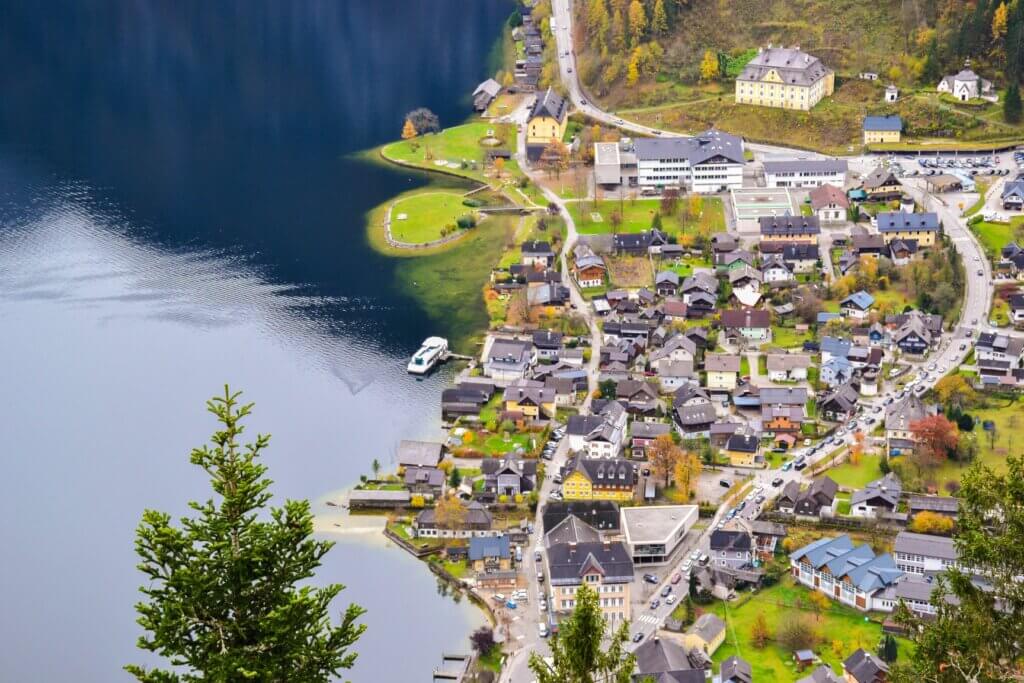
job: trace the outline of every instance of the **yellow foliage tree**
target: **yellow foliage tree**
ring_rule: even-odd
[[[683,451],[676,445],[671,436],[667,434],[657,437],[648,448],[647,454],[651,467],[652,475],[663,480],[663,485],[667,488],[677,462],[683,456]]]
[[[703,203],[702,197],[698,194],[694,193],[689,196],[688,203],[688,207],[689,215],[695,219],[700,217],[702,213]]]
[[[700,74],[701,80],[708,81],[715,79],[718,75],[719,71],[719,63],[715,54],[710,50],[706,50],[700,65]]]
[[[918,513],[914,516],[909,526],[911,531],[918,533],[931,534],[946,535],[950,533],[954,527],[954,523],[953,519],[937,513],[926,510]]]
[[[634,46],[638,46],[642,41],[647,28],[648,22],[644,6],[639,0],[633,0],[629,7],[628,14],[630,35]]]
[[[438,468],[442,470],[446,475],[450,475],[451,471],[454,467],[454,462],[451,460],[443,460],[439,463]]]
[[[1009,11],[1005,2],[1000,2],[993,14],[991,29],[993,40],[997,41],[1004,37],[1007,32]]]
[[[960,408],[971,404],[978,399],[975,391],[962,375],[957,374],[944,377],[935,385],[935,391],[940,403],[945,406],[954,405]]]
[[[641,54],[639,47],[633,51],[628,67],[626,79],[627,85],[632,86],[636,85],[639,79],[640,73],[639,65]]]
[[[702,469],[702,464],[700,459],[695,454],[683,451],[677,459],[674,465],[674,476],[678,502],[684,503],[689,501],[690,497],[690,493],[699,477]]]
[[[403,140],[409,140],[417,137],[418,133],[416,129],[411,120],[407,118],[405,121],[401,135]]]
[[[436,503],[434,511],[435,515],[435,519],[438,526],[445,529],[455,529],[461,526],[466,516],[466,509],[458,498],[453,496],[439,498]]]
[[[505,161],[503,157],[499,157],[494,160],[495,175],[499,178],[501,177],[505,165]]]
[[[420,508],[424,507],[425,503],[424,496],[421,494],[416,494],[410,497],[410,504],[412,508]]]

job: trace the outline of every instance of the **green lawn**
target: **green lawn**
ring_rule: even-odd
[[[967,217],[971,216],[981,210],[985,203],[987,191],[991,183],[989,182],[976,179],[975,182],[979,197],[977,201],[964,211],[964,216]]]
[[[978,237],[990,258],[995,258],[1007,243],[1013,240],[1014,231],[1024,220],[1024,216],[1012,217],[1010,223],[995,223],[984,221],[975,224],[970,227]]]
[[[492,174],[486,173],[483,162],[485,151],[491,147],[480,143],[491,131],[502,143],[494,146],[514,150],[516,144],[514,128],[487,122],[473,122],[445,129],[438,133],[392,143],[381,148],[381,153],[386,158],[413,165],[429,170],[438,170],[459,175],[483,182],[491,182],[495,180]],[[521,175],[514,157],[505,161],[503,176],[508,177]],[[500,140],[502,134],[507,134],[511,139]]]
[[[781,348],[788,349],[796,347],[802,347],[803,342],[813,340],[813,334],[809,331],[802,333],[798,333],[794,327],[787,327],[772,325],[772,341],[771,345]]]
[[[988,401],[989,406],[981,409],[968,409],[969,413],[980,421],[993,421],[996,427],[994,438],[990,438],[990,433],[983,430],[980,422],[973,431],[978,440],[979,449],[978,460],[998,472],[1006,471],[1005,458],[1008,453],[1020,454],[1022,448],[1016,441],[1017,433],[1024,425],[1024,400],[1001,397],[991,397]],[[939,486],[939,492],[946,496],[945,483],[951,481],[959,482],[967,467],[953,461],[947,461],[933,472],[926,472],[926,478],[935,480]]]
[[[861,488],[871,481],[880,478],[882,475],[879,469],[880,455],[862,454],[859,465],[853,465],[847,462],[828,470],[826,474],[842,487]]]
[[[713,655],[716,670],[721,662],[733,655],[740,656],[751,664],[754,681],[790,682],[808,674],[796,672],[791,652],[772,640],[761,650],[754,648],[751,641],[752,626],[757,615],[763,615],[773,637],[781,625],[802,612],[815,622],[819,635],[819,644],[812,650],[835,671],[842,671],[842,661],[859,646],[873,652],[881,635],[881,624],[856,610],[833,603],[829,609],[817,614],[811,610],[803,610],[796,607],[797,601],[809,605],[810,590],[798,585],[787,575],[776,585],[750,596],[741,596],[738,606],[720,602],[711,606],[711,610],[727,623],[726,640]],[[897,639],[900,659],[907,657],[910,644],[902,639]],[[831,645],[838,640],[838,653]]]
[[[429,191],[399,199],[393,206],[391,216],[391,226],[392,236],[399,241],[419,244],[433,241],[441,238],[443,229],[454,225],[459,217],[472,214],[473,210],[462,204],[463,195],[451,192]]]
[[[482,443],[479,439],[475,439],[473,443],[468,445],[488,454],[495,455],[499,455],[513,451],[518,447],[522,447],[528,452],[532,450],[531,439],[539,440],[539,436],[532,434],[510,434],[507,440],[503,434],[491,434]]]
[[[669,265],[667,265],[667,269],[674,271],[682,278],[688,277],[692,275],[694,270],[699,268],[708,269],[712,268],[711,263],[703,258],[685,256]],[[659,267],[659,270],[666,269],[664,264]]]
[[[741,355],[740,370],[740,376],[750,376],[749,360],[746,354]]]
[[[660,199],[606,200],[593,201],[569,202],[567,206],[579,232],[584,235],[616,232],[612,220],[612,214],[621,211],[622,221],[616,231],[625,233],[640,232],[650,229],[654,215],[660,211]],[[702,233],[706,235],[725,230],[724,208],[720,199],[716,197],[703,198],[700,216],[684,217],[679,209],[672,215],[662,216],[662,229],[671,235]],[[681,199],[677,202],[681,205],[687,200]]]

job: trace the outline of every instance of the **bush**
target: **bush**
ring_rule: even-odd
[[[471,198],[467,198],[462,201],[462,205],[469,207],[474,208],[482,206],[484,202]]]
[[[458,228],[462,229],[466,229],[470,228],[475,227],[476,223],[475,215],[470,214],[466,214],[466,215],[459,217],[456,222]]]
[[[787,650],[793,651],[804,649],[812,649],[818,640],[818,634],[810,618],[805,615],[800,615],[787,620],[780,625],[775,639]]]
[[[410,506],[413,508],[423,508],[425,504],[425,500],[422,494],[416,494],[411,497],[410,502]]]

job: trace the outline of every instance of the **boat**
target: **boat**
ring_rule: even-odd
[[[423,343],[420,348],[412,357],[407,366],[407,372],[415,374],[425,374],[431,370],[443,357],[448,350],[448,343],[447,339],[439,337],[429,337]]]

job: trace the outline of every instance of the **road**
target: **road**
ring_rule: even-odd
[[[920,362],[917,386],[932,387],[949,369],[962,363],[970,347],[960,350],[968,333],[976,334],[988,317],[992,293],[992,271],[979,243],[959,215],[958,205],[962,199],[954,194],[945,199],[930,195],[914,180],[904,184],[926,210],[936,212],[965,265],[967,286],[960,322],[925,361]],[[829,440],[809,449],[798,449],[797,454],[804,454],[808,466],[801,471],[780,468],[752,471],[723,470],[723,478],[750,477],[751,490],[763,492],[767,506],[789,481],[806,481],[806,474],[835,451],[852,443],[856,432],[868,420],[884,420],[884,406],[907,392],[891,387],[862,405],[858,417],[862,421],[856,429],[842,429]],[[659,130],[622,119],[597,107],[584,95],[576,75],[572,38],[570,0],[553,0],[553,17],[557,25],[555,34],[561,79],[576,110],[596,120],[629,132],[678,138],[678,133]],[[536,581],[537,567],[530,547],[527,562],[531,611],[526,610],[516,636],[514,650],[499,679],[513,683],[526,683],[535,679],[527,667],[528,653],[533,650],[547,655],[547,648],[537,634],[536,624],[541,614],[537,609],[537,598],[543,586]],[[562,200],[546,189],[544,196],[559,207],[567,225],[567,238],[561,255],[563,277],[572,294],[572,304],[585,318],[591,331],[593,354],[588,368],[590,395],[596,387],[601,337],[592,311],[579,293],[570,275],[568,255],[579,237],[575,225]],[[658,595],[676,572],[680,572],[693,551],[708,552],[711,533],[721,524],[736,501],[725,501],[705,529],[684,539],[675,562],[650,571],[658,571],[660,580],[651,595]],[[633,633],[641,633],[646,640],[668,616],[674,607],[661,600],[659,607],[652,609],[633,600]],[[879,162],[877,157],[850,157],[850,164],[864,174]],[[765,145],[748,145],[759,152],[814,156],[806,152]],[[562,441],[550,468],[553,473],[564,463],[567,453],[567,439]],[[517,154],[521,167],[526,169],[525,142],[521,135]],[[762,507],[749,502],[742,516],[754,519]],[[548,477],[541,491],[542,501],[547,500],[553,487]],[[513,115],[518,123],[525,123],[526,107]],[[539,511],[535,526],[539,538],[542,531]],[[934,364],[935,368],[924,380],[921,374]],[[676,586],[687,586],[686,576]]]

